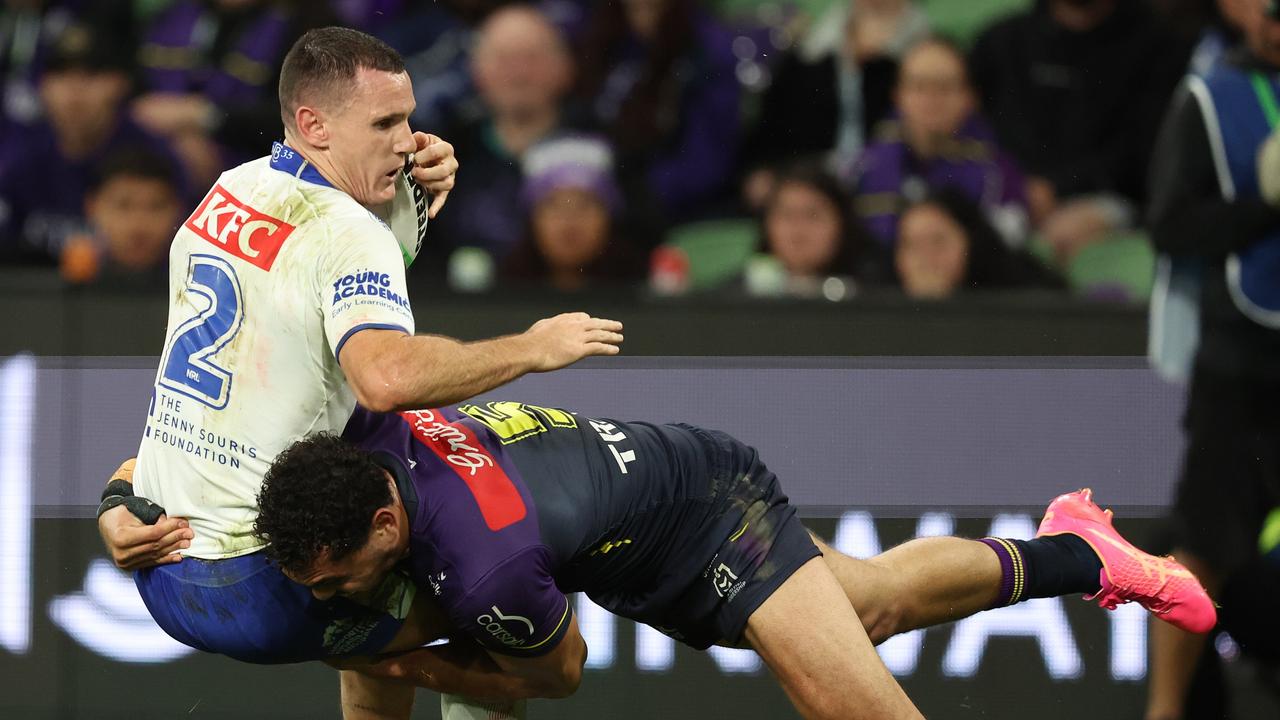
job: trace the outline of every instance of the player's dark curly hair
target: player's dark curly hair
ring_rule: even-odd
[[[279,455],[266,474],[258,498],[259,514],[254,525],[254,533],[267,543],[267,556],[285,570],[306,571],[326,549],[331,560],[339,560],[363,547],[369,539],[372,517],[377,509],[391,504],[393,499],[384,470],[373,461],[369,453],[333,434],[320,433],[296,442]]]

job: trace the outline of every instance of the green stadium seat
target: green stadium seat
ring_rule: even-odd
[[[719,286],[738,276],[758,245],[758,222],[752,219],[724,219],[697,222],[676,227],[669,232],[667,245],[682,250],[688,258],[690,265],[690,290],[704,290]]]
[[[967,48],[982,30],[992,23],[1008,15],[1025,10],[1034,5],[1034,0],[915,0],[925,11],[935,32],[953,39]],[[819,18],[833,4],[847,2],[849,0],[792,0],[783,4],[766,0],[714,0],[710,5],[714,13],[720,17],[732,21],[744,21],[755,17],[758,8],[763,5],[787,5],[800,11],[812,18]]]
[[[716,15],[727,20],[736,21],[755,17],[758,8],[762,5],[779,5],[780,3],[770,0],[713,0],[709,5]],[[784,4],[795,8],[812,17],[819,17],[830,6],[836,2],[844,2],[848,0],[792,0]]]
[[[1067,270],[1067,279],[1074,293],[1086,295],[1095,294],[1117,289],[1123,290],[1131,301],[1143,303],[1149,298],[1154,279],[1155,256],[1147,235],[1139,230],[1115,234],[1106,240],[1084,248],[1073,260]]]

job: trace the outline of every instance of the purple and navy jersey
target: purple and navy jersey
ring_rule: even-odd
[[[570,623],[572,610],[565,593],[583,591],[614,612],[650,623],[662,619],[646,615],[646,607],[667,607],[676,599],[662,597],[663,578],[686,571],[700,572],[707,559],[680,554],[672,540],[689,529],[705,527],[723,512],[717,488],[694,433],[683,427],[587,418],[568,411],[511,402],[489,403],[393,414],[376,414],[357,408],[343,436],[374,453],[375,460],[394,475],[411,524],[410,570],[417,585],[431,588],[452,622],[495,653],[530,656],[549,652],[561,640]]]

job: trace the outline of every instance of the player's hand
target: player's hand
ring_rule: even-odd
[[[459,164],[456,158],[453,146],[439,137],[419,131],[413,134],[416,145],[414,156],[414,167],[410,175],[434,197],[428,211],[428,217],[434,219],[447,200],[449,192],[453,189]]]
[[[182,558],[180,550],[189,548],[194,535],[186,519],[163,516],[153,525],[146,525],[129,511],[124,505],[107,510],[98,520],[98,527],[105,546],[116,566],[123,570],[132,571],[160,565],[179,562]]]
[[[616,321],[594,317],[582,312],[562,314],[539,321],[523,334],[530,342],[534,360],[533,372],[553,371],[570,365],[585,357],[600,355],[617,355],[620,351],[619,344],[623,342],[622,324]]]
[[[130,511],[127,505],[119,505],[103,513],[98,520],[100,534],[107,549],[117,567],[129,571],[143,569],[157,565],[179,562],[182,556],[177,552],[190,546],[190,541],[194,535],[185,519],[168,517],[162,514],[154,525],[147,525]],[[113,480],[121,480],[132,484],[137,458],[129,458],[111,476]]]

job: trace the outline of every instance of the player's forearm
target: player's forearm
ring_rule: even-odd
[[[368,675],[446,693],[481,699],[516,700],[546,696],[545,691],[528,679],[503,671],[479,648],[463,640],[443,645],[427,647],[389,658],[358,670]]]
[[[535,350],[525,336],[517,335],[467,343],[444,337],[422,335],[401,337],[386,360],[389,390],[387,400],[392,409],[400,410],[442,406],[458,402],[499,387],[531,371],[535,366],[533,355]]]

